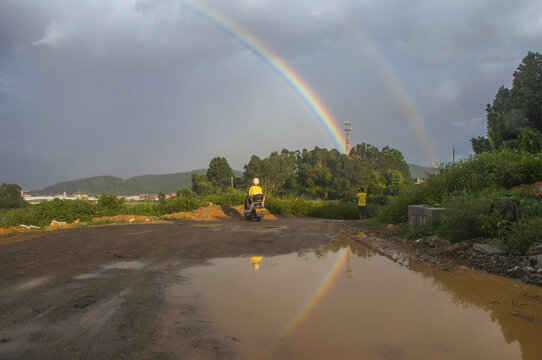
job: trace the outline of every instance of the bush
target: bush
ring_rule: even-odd
[[[115,194],[103,194],[98,197],[97,205],[98,215],[103,216],[113,216],[121,213],[124,206],[125,202],[123,198],[119,198],[119,200]]]
[[[538,217],[534,218],[526,218],[525,220],[513,225],[508,234],[504,238],[505,243],[508,251],[514,253],[524,253],[529,250],[530,246],[534,243],[540,241],[542,232],[542,217]]]
[[[357,211],[357,206],[355,202],[350,201],[328,200],[315,200],[298,197],[278,197],[270,196],[266,201],[266,208],[274,214],[286,216],[305,216],[332,219],[355,219],[359,218]]]
[[[439,174],[430,176],[424,184],[416,185],[406,190],[393,199],[379,217],[380,222],[396,223],[407,221],[408,205],[417,205],[424,204],[434,206],[441,206],[449,199],[465,194],[475,195],[485,189],[508,189],[523,184],[528,184],[542,179],[542,154],[531,154],[508,150],[496,152],[479,154],[455,165],[442,165],[439,170]]]
[[[86,200],[67,200],[57,198],[49,202],[45,202],[25,208],[13,210],[6,213],[6,226],[15,226],[20,224],[44,226],[49,224],[53,220],[71,222],[78,220],[89,220],[96,215],[96,205]]]
[[[448,211],[448,215],[443,217],[440,229],[440,234],[452,242],[456,242],[480,237],[487,238],[501,238],[514,222],[519,220],[516,215],[520,204],[514,199],[509,197],[507,191],[488,190],[476,195],[464,194],[450,199],[446,204]]]

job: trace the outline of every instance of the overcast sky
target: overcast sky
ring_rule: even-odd
[[[197,14],[179,0],[1,0],[0,5],[0,182],[17,183],[27,190],[38,189],[63,181],[97,175],[111,175],[127,178],[135,175],[170,173],[206,168],[214,156],[225,156],[233,168],[241,170],[253,154],[263,157],[274,151],[336,146],[331,136],[304,101],[279,75],[221,28]],[[281,0],[194,0],[189,2],[232,22],[263,43],[311,87],[338,123],[352,121],[352,142],[394,147],[401,151],[409,163],[427,165],[451,160],[452,148],[463,158],[471,153],[470,138],[485,134],[485,108],[501,85],[511,87],[512,74],[528,50],[542,52],[542,2],[538,0],[307,0],[303,1]]]

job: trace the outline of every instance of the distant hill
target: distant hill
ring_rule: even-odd
[[[98,176],[62,182],[53,185],[37,191],[31,191],[32,194],[43,195],[53,195],[65,193],[70,194],[84,193],[90,195],[96,195],[106,193],[112,193],[122,195],[155,194],[159,192],[169,193],[173,193],[182,188],[188,188],[192,186],[191,177],[191,173],[205,174],[207,170],[201,169],[188,172],[180,173],[157,175],[143,175],[134,177],[127,179],[111,176]],[[233,170],[234,176],[238,177],[242,176],[242,172],[237,170]]]
[[[434,174],[435,170],[434,168],[430,167],[425,167],[413,164],[408,164],[409,166],[411,177],[415,179],[418,178],[425,179],[427,178],[429,174]]]
[[[189,172],[158,175],[143,175],[130,178],[125,181],[137,188],[141,188],[146,189],[146,193],[155,194],[161,191],[165,193],[172,193],[177,191],[182,188],[189,188],[192,186],[191,177],[191,173],[206,174],[207,170],[205,169],[200,169]]]

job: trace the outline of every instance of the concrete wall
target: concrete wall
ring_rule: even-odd
[[[443,208],[438,208],[432,207],[425,205],[408,205],[408,222],[410,228],[415,228],[424,225],[430,224],[434,224],[438,222],[442,215],[446,214],[447,209]]]

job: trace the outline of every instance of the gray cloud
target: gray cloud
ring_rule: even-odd
[[[289,85],[234,38],[193,11],[181,0],[7,0],[0,2],[0,156],[0,181],[17,182],[27,189],[43,187],[62,180],[105,174],[127,177],[147,173],[167,173],[206,167],[213,156],[225,156],[235,168],[241,169],[253,153],[264,156],[275,150],[334,146],[334,142],[318,119]],[[347,119],[353,122],[353,142],[367,142],[379,146],[390,145],[402,151],[410,163],[428,164],[416,130],[416,122],[423,121],[438,154],[434,161],[450,159],[452,146],[464,157],[470,153],[470,138],[484,134],[485,108],[501,85],[510,86],[513,72],[528,50],[542,51],[542,4],[535,0],[505,1],[337,1],[318,0],[306,1],[267,0],[193,1],[188,3],[209,9],[246,30],[290,66],[309,85],[340,123]],[[405,101],[419,108],[421,119],[415,119],[405,111]]]

